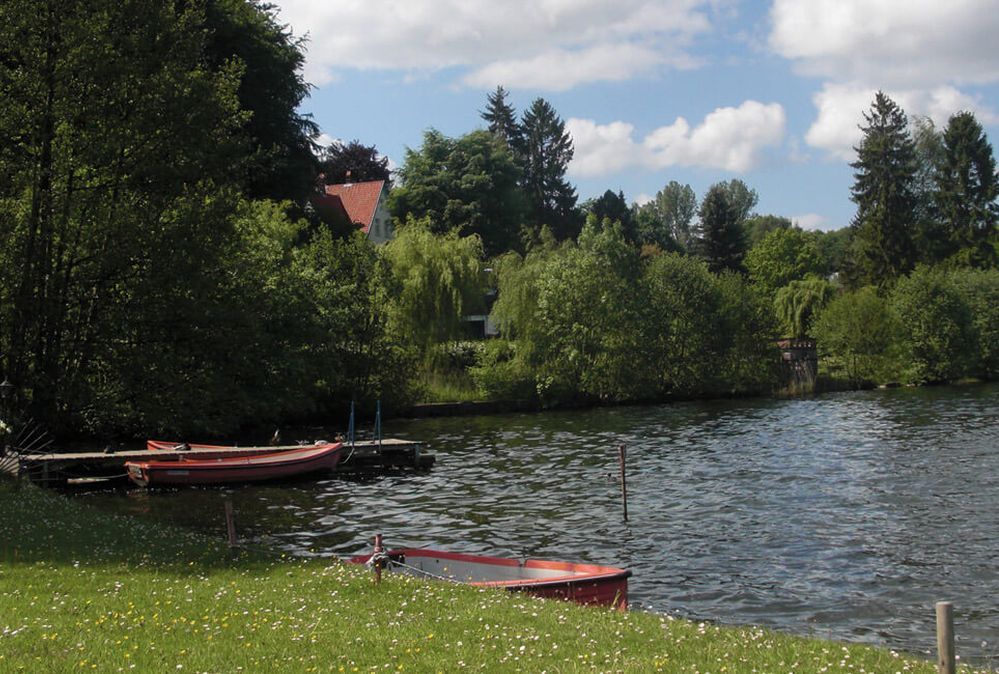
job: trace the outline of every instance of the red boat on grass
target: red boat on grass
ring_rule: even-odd
[[[456,553],[424,549],[398,549],[387,552],[353,557],[351,563],[369,564],[372,557],[389,570],[430,578],[464,583],[480,587],[492,587],[513,592],[523,592],[539,597],[569,600],[580,604],[606,606],[626,611],[628,602],[628,578],[632,575],[630,570],[592,564],[528,559],[522,560]]]
[[[342,457],[343,444],[338,442],[290,448],[268,453],[245,456],[229,456],[221,458],[190,458],[183,456],[174,460],[127,461],[125,466],[129,479],[141,486],[207,484],[259,481],[293,477],[314,472],[334,470]],[[212,449],[217,447],[200,445],[196,447]],[[169,449],[174,449],[176,445],[170,445]]]

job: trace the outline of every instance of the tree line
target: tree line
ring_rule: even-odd
[[[911,130],[898,107],[880,93],[867,117],[856,165],[857,218],[850,228],[830,233],[804,232],[784,217],[756,213],[757,193],[739,179],[717,183],[699,200],[691,187],[671,180],[647,205],[628,204],[619,190],[581,203],[566,176],[573,142],[554,107],[539,97],[519,116],[502,87],[488,95],[480,128],[455,139],[430,129],[394,175],[374,147],[355,141],[318,148],[316,124],[297,111],[310,86],[302,80],[303,43],[280,24],[270,6],[250,0],[178,3],[167,0],[12,0],[0,6],[0,373],[17,386],[16,408],[58,430],[103,434],[227,434],[252,424],[342,418],[350,401],[396,409],[431,395],[440,379],[453,379],[479,397],[529,397],[548,405],[771,391],[777,382],[775,336],[817,335],[827,362],[851,379],[924,381],[995,373],[996,179],[991,147],[973,116],[962,112],[941,133],[922,120]],[[319,184],[348,180],[387,179],[398,236],[377,248],[358,233],[331,228],[308,204]],[[469,343],[465,315],[486,313],[490,290],[499,290],[492,314],[502,333],[498,339]],[[868,316],[865,330],[855,330],[857,316]]]

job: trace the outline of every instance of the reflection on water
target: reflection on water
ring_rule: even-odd
[[[632,605],[702,619],[767,625],[791,632],[883,644],[919,653],[934,649],[934,602],[946,599],[956,603],[958,650],[964,660],[999,659],[999,472],[999,385],[836,394],[813,399],[728,401],[551,413],[393,422],[385,428],[389,435],[424,441],[439,458],[433,471],[366,477],[336,476],[313,482],[218,489],[92,493],[82,497],[105,507],[143,512],[222,535],[221,499],[234,499],[242,536],[301,555],[346,555],[368,549],[371,534],[382,532],[390,546],[436,547],[478,553],[592,561],[631,568]],[[628,448],[629,522],[622,521],[616,445]]]

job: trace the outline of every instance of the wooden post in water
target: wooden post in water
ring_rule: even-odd
[[[382,534],[376,534],[374,538],[374,549],[372,558],[375,574],[375,580],[376,584],[381,583],[382,567],[382,557],[383,551]]]
[[[953,604],[949,602],[936,602],[936,620],[938,656],[937,663],[938,674],[956,674],[956,659],[953,614]]]
[[[230,552],[235,552],[238,547],[238,544],[234,519],[234,514],[232,502],[227,499],[224,503],[226,526],[227,530],[228,544]]]
[[[626,469],[625,458],[626,454],[625,445],[621,444],[618,449],[619,450],[620,476],[622,497],[623,513],[624,520],[628,521],[627,489],[626,482]]]

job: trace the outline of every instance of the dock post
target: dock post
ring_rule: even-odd
[[[238,547],[238,543],[234,519],[234,512],[232,502],[227,499],[224,501],[225,517],[229,549],[230,553],[235,553]]]
[[[375,574],[375,583],[378,584],[381,582],[382,570],[382,563],[383,549],[382,534],[376,534],[374,540],[374,550],[371,558],[373,563]]]
[[[355,440],[355,401],[351,401],[349,422],[347,436],[352,449],[354,448]]]
[[[953,615],[953,604],[949,602],[936,602],[936,620],[938,656],[937,665],[938,674],[956,674],[956,660]]]
[[[381,452],[382,446],[381,416],[381,409],[380,400],[376,400],[376,409],[375,432],[378,444],[379,452]]]
[[[624,520],[628,521],[627,487],[626,482],[626,465],[625,461],[626,455],[625,444],[620,444],[618,449],[619,449],[620,476],[622,497],[623,515]]]

